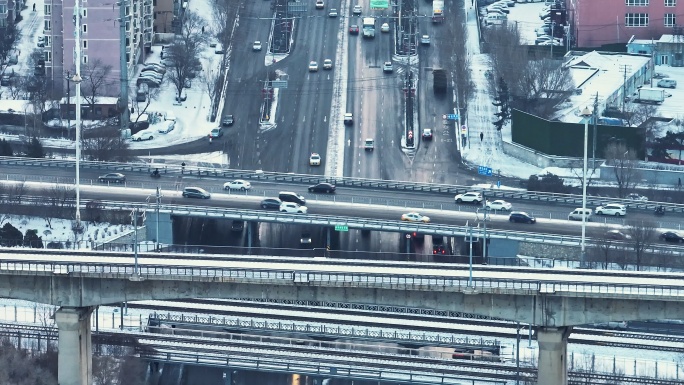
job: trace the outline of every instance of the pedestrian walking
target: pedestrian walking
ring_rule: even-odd
[[[33,3],[32,8],[33,12],[37,11],[36,10],[36,5],[37,4]]]
[[[483,141],[484,134],[482,132],[479,134],[481,142]]]

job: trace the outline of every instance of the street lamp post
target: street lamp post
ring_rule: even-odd
[[[586,222],[587,218],[586,213],[587,187],[587,174],[588,152],[588,124],[592,114],[586,106],[582,111],[581,115],[584,121],[584,143],[583,164],[582,197],[582,217],[581,240],[581,265],[584,267],[586,260]]]

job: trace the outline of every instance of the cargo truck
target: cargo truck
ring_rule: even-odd
[[[665,97],[665,91],[661,89],[653,88],[649,88],[643,87],[638,90],[637,98],[635,100],[636,102],[643,103],[647,103],[660,104],[664,101]]]
[[[447,89],[447,77],[445,69],[433,69],[433,87],[434,93],[438,94],[442,94],[446,93]]]
[[[433,7],[432,22],[435,23],[443,22],[444,20],[444,8],[445,4],[444,0],[433,0]]]
[[[369,17],[365,17],[367,18],[363,18],[363,24],[362,29],[364,38],[374,38],[375,34],[375,18]]]

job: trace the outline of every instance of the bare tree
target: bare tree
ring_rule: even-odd
[[[17,348],[6,336],[0,343],[0,383],[4,384],[23,385],[43,384],[44,385],[57,385],[56,378],[44,367],[39,364],[40,360],[31,356],[25,351]]]
[[[9,22],[4,26],[0,27],[0,75],[4,73],[9,63],[9,58],[12,53],[15,46],[19,39],[21,34],[17,27],[15,23]]]
[[[212,28],[217,39],[224,49],[226,49],[230,43],[230,38],[240,2],[233,0],[212,0],[212,9],[213,23]]]
[[[132,160],[133,156],[130,149],[128,140],[124,139],[118,128],[109,126],[87,133],[82,140],[83,152],[87,159],[98,161],[107,161],[126,162]]]
[[[134,111],[131,117],[130,121],[133,123],[137,123],[143,114],[147,112],[148,108],[153,101],[158,100],[160,93],[160,87],[148,87],[145,85],[141,85],[142,88],[136,89],[131,89],[130,94],[130,99],[133,106]],[[146,93],[146,97],[145,101],[139,101],[137,95],[139,90]]]
[[[93,356],[93,366],[92,370],[93,378],[93,382],[98,385],[117,385],[118,371],[119,373],[120,366],[116,358],[107,356]]]
[[[635,262],[637,271],[641,269],[642,262],[646,249],[649,248],[656,239],[657,232],[656,231],[658,227],[657,223],[651,221],[631,220],[626,221],[627,229],[627,234],[631,237],[631,241],[636,260]]]
[[[43,219],[45,220],[49,228],[52,229],[52,219],[56,217],[59,218],[63,218],[68,209],[72,208],[71,200],[75,198],[75,192],[74,188],[63,185],[54,185],[54,186],[44,189],[42,195],[45,199],[47,204],[45,208],[41,211]]]
[[[566,99],[569,94],[574,88],[574,84],[568,70],[563,69],[561,61],[544,58],[537,60],[530,60],[527,65],[521,68],[521,73],[518,77],[518,84],[514,85],[516,92],[514,93],[517,107],[539,116],[548,118],[553,114],[558,103]]]
[[[624,109],[623,116],[626,121],[628,126],[633,126],[638,127],[650,120],[656,114],[658,107],[657,105],[640,103],[626,103]]]
[[[93,120],[95,113],[95,107],[99,97],[107,95],[111,84],[110,78],[112,70],[112,65],[103,63],[100,59],[95,59],[83,65],[83,81],[81,84],[82,94],[90,108],[90,114],[94,115],[88,117]]]
[[[205,91],[212,102],[215,100],[221,88],[220,79],[220,71],[212,69],[204,70],[203,76],[202,74],[201,79]]]
[[[168,49],[170,60],[174,61],[174,66],[167,73],[169,78],[176,88],[178,100],[180,100],[183,88],[186,88],[193,74],[201,71],[201,63],[198,58],[208,40],[208,35],[202,34],[202,30],[205,26],[205,21],[202,17],[195,13],[190,11],[186,11],[181,30],[173,44]]]
[[[621,199],[629,189],[632,188],[637,181],[639,176],[639,172],[637,168],[638,163],[635,151],[629,148],[623,142],[612,142],[604,149],[604,157],[609,168],[612,169],[618,188],[618,195]]]

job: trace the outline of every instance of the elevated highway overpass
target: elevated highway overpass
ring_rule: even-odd
[[[0,296],[46,303],[61,307],[54,317],[60,330],[60,384],[65,385],[87,384],[90,365],[90,312],[93,306],[129,301],[155,299],[200,298],[303,300],[313,299],[399,306],[423,307],[472,313],[513,320],[536,325],[539,348],[539,384],[567,384],[567,339],[574,325],[623,320],[684,318],[684,282],[678,274],[612,271],[479,267],[469,270],[467,266],[394,262],[390,265],[381,262],[267,257],[143,254],[136,259],[129,255],[111,253],[30,251],[6,249],[0,260]]]

